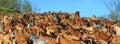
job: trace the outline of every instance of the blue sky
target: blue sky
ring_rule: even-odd
[[[40,9],[42,10],[38,11],[38,9],[34,9],[35,11],[40,12],[44,12],[53,11],[57,11],[55,12],[60,11],[65,12],[69,12],[73,13],[77,11],[80,11],[80,16],[84,17],[82,16],[88,17],[93,15],[100,16],[107,14],[108,14],[109,11],[108,10],[105,6],[103,0],[28,0],[32,3],[32,7],[35,8],[42,8]],[[107,2],[109,0],[105,1]]]

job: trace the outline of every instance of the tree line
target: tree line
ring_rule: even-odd
[[[32,12],[32,7],[31,3],[27,0],[0,0],[0,10],[8,10],[18,12],[24,12],[22,13]]]

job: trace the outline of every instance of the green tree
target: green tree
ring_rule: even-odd
[[[24,0],[22,6],[22,12],[26,12],[24,13],[31,12],[32,11],[32,7],[30,2],[26,0]]]
[[[15,12],[19,11],[27,13],[25,12],[31,12],[32,10],[31,3],[27,0],[0,0],[0,8],[1,6],[0,10],[2,10],[7,9]]]

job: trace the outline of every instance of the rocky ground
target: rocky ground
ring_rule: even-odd
[[[97,16],[93,16],[90,18],[82,18],[80,17],[80,13],[78,12],[73,13],[65,12],[46,12],[44,13],[35,13],[21,14],[17,14],[5,16],[0,16],[0,44],[120,44],[120,21],[112,21],[108,19],[106,19],[100,20],[95,17]]]

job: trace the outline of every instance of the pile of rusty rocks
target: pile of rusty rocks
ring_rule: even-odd
[[[112,21],[108,19],[106,19],[100,20],[95,17],[97,16],[93,16],[90,18],[81,18],[79,14],[79,12],[72,13],[66,12],[47,12],[43,13],[33,13],[23,14],[19,14],[4,16],[0,16],[0,44],[120,44],[120,21]]]

